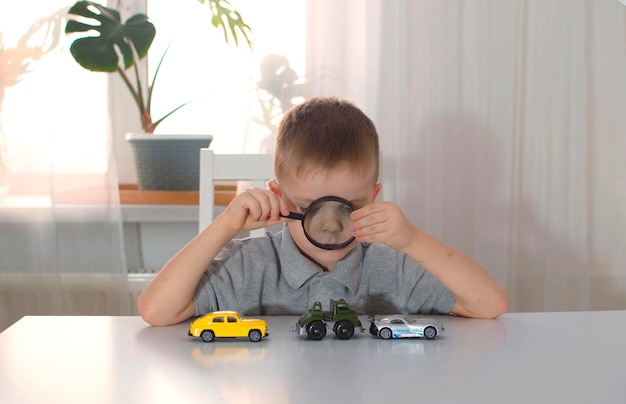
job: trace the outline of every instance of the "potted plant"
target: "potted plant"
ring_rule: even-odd
[[[161,64],[167,52],[167,48],[159,60],[152,82],[146,86],[142,81],[138,63],[147,55],[156,34],[156,28],[145,14],[135,14],[122,23],[119,11],[90,1],[80,1],[75,3],[68,11],[69,15],[76,17],[68,20],[65,30],[66,34],[82,34],[72,42],[70,49],[72,56],[83,67],[92,71],[113,73],[117,72],[130,92],[137,107],[144,134],[129,134],[127,138],[133,148],[140,189],[198,190],[199,148],[208,147],[212,139],[212,135],[175,135],[171,136],[153,135],[154,131],[159,124],[181,108],[194,101],[189,101],[177,106],[163,116],[156,119],[151,115],[151,105],[153,91]],[[225,42],[229,44],[229,34],[233,38],[235,45],[239,45],[238,32],[242,35],[250,47],[250,28],[227,0],[209,0],[213,26],[223,30]],[[198,0],[203,4],[206,0]],[[94,37],[93,32],[99,33]]]

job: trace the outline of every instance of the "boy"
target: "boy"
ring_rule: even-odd
[[[413,226],[394,202],[374,202],[380,191],[378,134],[371,120],[351,103],[334,98],[315,98],[296,106],[285,114],[277,133],[274,160],[275,180],[270,181],[268,189],[251,188],[237,195],[224,211],[165,265],[138,299],[138,309],[145,321],[152,325],[170,325],[212,311],[223,309],[237,310],[246,315],[302,314],[317,300],[326,306],[330,299],[344,298],[360,314],[417,313],[450,313],[468,317],[495,318],[507,310],[505,290],[473,261]],[[317,247],[307,239],[301,221],[285,218],[290,212],[303,213],[311,203],[327,195],[348,200],[355,210],[350,215],[349,231],[356,238],[343,248],[330,250]],[[232,239],[240,232],[278,224],[284,223],[282,232],[241,240]]]

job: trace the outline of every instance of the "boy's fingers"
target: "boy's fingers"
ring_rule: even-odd
[[[363,207],[356,210],[351,213],[351,217],[354,221],[370,215],[383,211],[387,208],[384,202],[382,203],[374,203]]]
[[[250,218],[257,222],[265,223],[271,220],[274,224],[284,222],[284,220],[280,218],[280,213],[285,211],[288,215],[288,208],[283,204],[282,200],[273,193],[271,191],[254,187],[250,187],[246,191],[249,195],[253,197],[254,202],[249,207]]]
[[[280,199],[274,196],[270,196],[269,198],[270,202],[270,218],[275,221],[279,220],[280,218],[281,207],[281,203]]]
[[[247,191],[253,196],[256,201],[256,207],[253,217],[257,220],[263,220],[268,217],[271,210],[271,203],[267,193],[262,190],[258,188],[251,188]]]

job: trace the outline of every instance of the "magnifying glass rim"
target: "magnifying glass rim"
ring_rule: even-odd
[[[309,241],[314,245],[319,248],[327,250],[335,250],[340,249],[352,243],[355,239],[354,235],[346,241],[338,244],[324,244],[317,241],[312,238],[307,231],[305,227],[305,219],[307,215],[313,207],[329,201],[339,202],[348,206],[353,212],[355,209],[351,202],[343,198],[336,196],[325,196],[315,200],[303,211],[301,220],[304,234]]]

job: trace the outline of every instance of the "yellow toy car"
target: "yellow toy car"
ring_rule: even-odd
[[[238,311],[214,311],[206,314],[198,318],[191,323],[188,335],[201,338],[205,342],[213,342],[215,338],[236,337],[248,337],[252,342],[256,342],[260,341],[262,337],[269,335],[267,325],[264,320],[247,318],[240,318]]]

